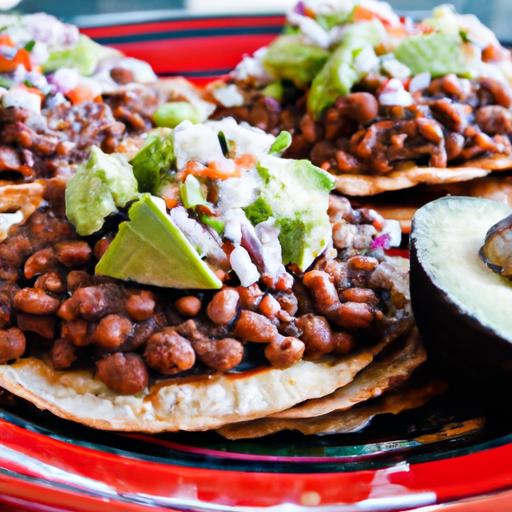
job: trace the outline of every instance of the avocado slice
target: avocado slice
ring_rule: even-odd
[[[465,197],[445,197],[429,203],[417,211],[413,220],[411,240],[411,301],[416,320],[425,341],[430,348],[433,356],[446,365],[452,375],[460,371],[489,379],[500,375],[512,380],[512,282],[490,270],[480,258],[479,252],[489,229],[501,219],[511,213],[510,206],[486,199]]]
[[[162,287],[186,289],[218,289],[222,287],[222,283],[207,263],[202,260],[197,252],[174,222],[159,206],[156,198],[146,194],[131,206],[129,212],[129,220],[121,224],[118,233],[96,266],[96,274],[139,283]]]
[[[332,229],[327,212],[329,200],[329,192],[334,188],[335,180],[332,176],[306,160],[290,160],[269,155],[262,158],[258,165],[258,171],[263,181],[261,196],[245,209],[247,217],[254,223],[262,222],[271,217],[275,219],[276,224],[280,229],[280,240],[284,264],[293,263],[297,264],[301,270],[306,270],[331,242]]]

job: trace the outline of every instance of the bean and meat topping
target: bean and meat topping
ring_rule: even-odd
[[[108,153],[113,152],[123,141],[152,127],[152,115],[163,99],[160,93],[147,86],[133,86],[122,88],[94,101],[87,101],[74,105],[65,100],[55,105],[52,98],[46,99],[40,114],[19,107],[0,108],[0,174],[4,172],[18,176],[28,181],[38,178],[46,178],[58,175],[68,175],[73,172],[73,167],[88,157],[91,146],[96,145]]]
[[[327,355],[345,354],[382,338],[395,323],[410,317],[406,276],[386,259],[381,248],[371,249],[383,221],[378,215],[368,210],[354,210],[344,198],[332,197],[329,208],[334,245],[304,273],[290,271],[275,280],[264,274],[258,283],[244,288],[233,275],[227,273],[222,290],[196,292],[151,288],[94,275],[94,268],[102,252],[97,249],[106,238],[103,233],[87,238],[79,238],[57,207],[45,206],[34,213],[25,224],[12,228],[9,236],[0,246],[0,363],[7,363],[27,355],[43,356],[58,370],[74,367],[91,368],[105,385],[119,394],[137,394],[154,380],[211,371],[222,372],[234,371],[256,352],[272,366],[285,368],[303,359],[317,360]]]
[[[414,165],[426,165],[444,168],[457,165],[479,157],[497,156],[512,153],[512,93],[507,85],[488,76],[469,81],[451,74],[434,80],[423,90],[411,92],[411,106],[386,106],[378,100],[388,79],[379,75],[367,75],[350,95],[341,97],[316,120],[306,111],[306,93],[290,86],[281,102],[263,95],[249,83],[235,82],[245,99],[243,106],[229,107],[219,106],[213,116],[219,119],[230,115],[240,121],[246,121],[268,132],[276,134],[281,130],[287,130],[293,134],[293,141],[285,156],[296,158],[309,158],[318,166],[335,173],[380,174]]]

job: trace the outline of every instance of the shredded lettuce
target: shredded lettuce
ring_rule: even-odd
[[[462,76],[470,77],[470,66],[465,56],[463,49],[463,42],[458,34],[451,34],[439,32],[429,34],[413,36],[404,40],[396,49],[395,55],[398,60],[408,66],[414,76],[424,72],[429,72],[432,77],[438,77],[453,73]]]
[[[317,117],[339,97],[349,94],[352,88],[364,75],[355,65],[356,58],[364,48],[377,46],[382,40],[382,33],[377,24],[372,22],[355,24],[347,29],[340,44],[313,80],[308,97],[308,109]]]
[[[92,74],[95,70],[99,61],[106,56],[114,51],[95,42],[85,35],[81,35],[76,45],[70,48],[52,51],[43,66],[44,72],[47,73],[63,68],[69,68],[76,69],[81,75],[88,76]]]
[[[287,131],[281,131],[270,148],[269,153],[272,154],[280,154],[290,147],[292,140],[291,134]]]
[[[329,57],[329,52],[326,50],[317,46],[305,43],[303,39],[299,36],[289,35],[284,35],[275,40],[268,48],[263,58],[263,64],[265,68],[271,75],[281,79],[286,79],[292,81],[297,87],[302,88],[306,87],[318,73]]]

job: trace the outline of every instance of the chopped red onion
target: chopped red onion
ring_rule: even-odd
[[[381,249],[379,248],[385,249],[389,249],[390,247],[391,236],[387,233],[383,233],[385,234],[380,235],[373,240],[370,247],[372,250]]]

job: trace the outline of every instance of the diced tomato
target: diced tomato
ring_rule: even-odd
[[[79,84],[73,89],[67,92],[66,95],[71,102],[76,105],[82,103],[86,101],[93,101],[96,96],[96,92],[90,87],[84,84]]]
[[[230,178],[235,177],[239,177],[241,173],[241,169],[236,166],[233,170],[228,170],[222,169],[221,165],[217,162],[214,161],[209,163],[203,175],[204,176],[211,179],[221,179],[221,180]]]
[[[356,21],[369,21],[379,17],[378,16],[377,13],[366,8],[360,5],[359,5],[355,7],[353,14],[353,20]]]
[[[386,28],[387,33],[391,36],[395,38],[400,39],[404,38],[408,36],[408,32],[404,26],[397,26],[391,27],[391,26]]]
[[[419,31],[420,32],[426,34],[432,33],[434,30],[434,28],[426,23],[421,22],[417,24],[416,27]]]
[[[244,154],[234,160],[237,167],[243,170],[250,169],[255,166],[256,162],[256,158],[252,155],[248,154]]]
[[[10,35],[4,33],[0,33],[0,45],[11,47],[15,47],[15,45]]]
[[[19,65],[24,66],[27,71],[32,71],[32,66],[30,54],[28,51],[22,48],[23,49],[19,49],[13,59],[9,59],[0,55],[0,72],[14,72]]]
[[[306,6],[304,8],[304,15],[311,18],[315,19],[316,18],[316,14],[315,14],[314,10]]]
[[[223,169],[218,162],[211,162],[205,167],[194,161],[190,161],[186,163],[184,170],[179,173],[179,179],[184,181],[188,175],[192,174],[193,176],[206,178],[214,180],[218,179],[222,180],[234,177],[239,177],[241,173],[241,168],[236,167],[232,170],[227,170]]]

